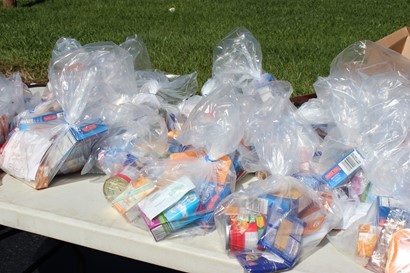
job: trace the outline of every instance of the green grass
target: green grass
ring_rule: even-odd
[[[313,85],[318,76],[328,76],[329,66],[334,57],[345,48],[356,41],[365,39],[375,41],[403,26],[410,25],[410,2],[405,0],[386,1],[382,0],[359,1],[355,0],[324,0],[320,1],[296,0],[150,0],[143,1],[131,0],[75,0],[71,1],[55,0],[47,0],[40,2],[18,0],[18,7],[13,9],[0,8],[0,71],[7,75],[14,71],[20,71],[25,82],[47,82],[47,68],[54,43],[62,36],[75,38],[83,44],[100,41],[112,41],[119,44],[129,35],[138,34],[147,45],[154,68],[176,74],[184,74],[197,71],[200,86],[211,76],[212,62],[212,52],[215,44],[236,27],[242,26],[251,31],[261,45],[263,54],[263,68],[280,79],[289,81],[294,88],[294,95],[300,95],[314,92]],[[170,7],[175,7],[175,12],[169,12]]]

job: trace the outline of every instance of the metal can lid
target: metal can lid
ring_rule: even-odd
[[[104,183],[103,187],[103,191],[104,195],[108,201],[112,201],[128,187],[128,182],[124,179],[120,177],[116,176],[115,176],[108,178]]]

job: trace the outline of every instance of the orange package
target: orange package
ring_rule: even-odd
[[[410,273],[410,229],[402,229],[393,233],[390,243],[389,247],[387,263],[385,269],[385,273]]]
[[[365,257],[370,258],[372,255],[378,241],[379,227],[373,226],[366,224],[360,224],[359,227],[359,232],[357,245],[356,250],[358,256],[361,257]]]

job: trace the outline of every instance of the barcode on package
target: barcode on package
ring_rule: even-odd
[[[322,178],[328,183],[331,188],[335,188],[346,180],[349,176],[353,174],[360,168],[364,161],[362,155],[355,149],[354,149],[345,156],[337,163],[324,174],[323,174]]]
[[[344,172],[348,175],[349,175],[359,168],[363,162],[363,158],[361,156],[357,151],[358,150],[353,150],[346,158],[339,163],[339,165]]]

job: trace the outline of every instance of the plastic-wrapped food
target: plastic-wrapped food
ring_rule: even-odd
[[[113,206],[124,216],[126,220],[138,226],[147,227],[156,241],[171,237],[206,233],[212,231],[215,227],[213,216],[213,211],[220,201],[235,189],[236,174],[231,159],[225,156],[215,161],[211,161],[204,152],[191,150],[181,153],[172,153],[169,158],[152,162],[141,169],[129,184],[126,190],[116,197],[112,202]]]
[[[335,191],[342,209],[343,220],[340,225],[341,231],[330,234],[329,239],[340,251],[361,257],[359,261],[364,265],[377,251],[384,225],[379,219],[386,219],[385,211],[396,209],[406,210],[410,206],[407,182],[410,151],[408,147],[410,89],[410,61],[399,54],[370,41],[359,41],[342,51],[332,62],[329,77],[319,78],[314,85],[317,98],[303,105],[299,111],[304,116],[308,118],[311,124],[325,128],[324,138],[317,152],[317,156],[312,165]],[[385,270],[386,242],[382,257],[369,267],[377,272]]]
[[[144,105],[136,105],[128,103],[112,107],[107,114],[106,124],[110,127],[110,132],[102,138],[94,145],[94,149],[82,171],[82,175],[89,172],[102,172],[110,176],[116,173],[130,157],[134,158],[139,164],[143,164],[143,162],[163,156],[168,150],[169,144],[168,131],[163,117],[156,110]]]
[[[65,173],[77,171],[83,167],[91,151],[92,146],[108,129],[104,123],[107,117],[103,115],[105,109],[109,109],[122,97],[126,97],[136,90],[133,59],[129,52],[112,43],[97,43],[81,46],[74,39],[62,38],[56,44],[49,65],[49,80],[48,87],[63,110],[64,120],[58,120],[28,125],[22,124],[11,137],[4,148],[1,160],[3,169],[28,183],[35,188],[46,188],[58,171]],[[28,147],[43,146],[37,153],[39,157],[33,157],[25,167],[19,169],[12,166],[15,161],[27,156]]]
[[[264,181],[257,181],[252,184],[247,189],[231,194],[222,201],[215,211],[215,217],[217,228],[223,239],[225,247],[229,254],[236,256],[239,261],[245,269],[251,272],[273,272],[292,268],[299,259],[302,251],[309,251],[320,243],[326,233],[334,227],[338,219],[336,212],[332,210],[333,197],[331,191],[325,187],[317,191],[306,186],[302,181],[292,177],[285,177],[275,178],[271,177]]]
[[[380,233],[379,239],[372,254],[368,263],[365,267],[375,272],[385,272],[386,265],[389,246],[391,242],[393,234],[399,230],[406,228],[409,224],[409,214],[405,211],[398,209],[391,209]]]
[[[22,125],[15,130],[2,149],[2,153],[0,159],[1,168],[6,172],[22,180],[34,188],[39,189],[46,188],[57,173],[61,168],[72,151],[83,145],[87,145],[102,133],[106,131],[106,127],[100,123],[87,123],[79,124],[75,127],[68,127],[64,121],[58,120],[43,123],[39,123],[28,125]]]

